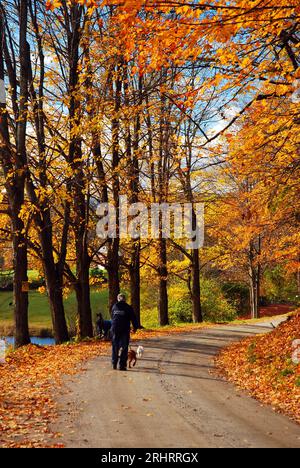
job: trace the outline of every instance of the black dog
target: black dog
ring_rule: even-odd
[[[100,313],[98,314],[97,315],[97,319],[96,323],[97,331],[97,335],[101,338],[107,339],[111,339],[111,332],[110,334],[112,324],[110,320],[104,320],[102,314]]]

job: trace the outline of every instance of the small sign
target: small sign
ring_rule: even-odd
[[[23,282],[22,283],[22,292],[29,292],[29,282],[27,281]]]
[[[0,80],[0,104],[6,104],[6,97],[5,84],[3,80]]]
[[[3,363],[5,363],[6,345],[5,341],[1,339],[0,342],[0,364]]]

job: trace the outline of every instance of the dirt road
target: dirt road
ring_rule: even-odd
[[[300,447],[300,427],[284,416],[277,414],[269,407],[264,406],[252,399],[212,373],[214,356],[220,349],[231,342],[252,334],[270,331],[267,323],[254,326],[222,326],[170,337],[162,337],[145,343],[145,355],[133,371],[123,372],[111,370],[109,358],[99,358],[88,363],[86,372],[66,381],[67,392],[59,397],[60,416],[54,429],[64,434],[63,441],[67,447],[92,447],[96,448],[133,447],[159,448],[194,447]]]

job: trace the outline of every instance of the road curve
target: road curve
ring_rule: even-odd
[[[89,362],[85,371],[74,378],[66,380],[63,393],[58,397],[59,417],[53,429],[63,434],[63,441],[66,447],[117,448],[143,447],[148,448],[163,448],[198,447],[273,448],[300,447],[300,426],[294,423],[284,416],[277,414],[269,407],[259,403],[212,373],[214,356],[223,347],[234,341],[250,335],[269,331],[268,324],[218,327],[149,340],[145,344],[145,355],[134,370],[126,373],[111,370],[109,358],[101,357]]]

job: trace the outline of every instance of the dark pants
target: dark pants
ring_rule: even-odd
[[[114,335],[112,339],[112,362],[113,366],[117,366],[119,360],[119,367],[122,368],[126,368],[127,366],[128,355],[129,341],[130,337],[128,333],[120,335]],[[120,349],[122,349],[120,356],[119,357]]]

